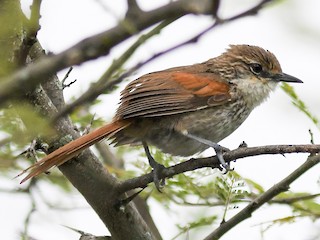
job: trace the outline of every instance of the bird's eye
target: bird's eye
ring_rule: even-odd
[[[257,63],[252,63],[254,64],[250,64],[250,69],[253,73],[257,75],[261,73],[262,71],[262,67],[261,65]]]

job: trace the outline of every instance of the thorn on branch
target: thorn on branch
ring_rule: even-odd
[[[95,236],[91,234],[68,226],[62,225],[63,226],[75,232],[76,232],[81,235],[81,236],[79,240],[109,240],[113,239],[109,236]]]
[[[218,17],[218,12],[220,5],[220,0],[212,0],[212,6],[211,6],[213,17],[217,19],[221,19]]]
[[[244,141],[242,141],[238,147],[239,148],[248,147],[248,144]]]
[[[128,197],[124,199],[120,200],[115,204],[115,208],[117,209],[121,209],[125,207],[128,204],[137,196],[147,187],[145,186],[143,187],[142,188],[142,189],[137,192],[134,193]]]
[[[136,0],[127,0],[127,5],[128,7],[127,11],[125,15],[125,19],[134,19],[140,16],[141,16],[142,12],[143,12],[139,6]]]
[[[187,0],[183,1],[180,1],[181,3],[183,2],[183,4],[182,8],[184,8],[187,12],[195,14],[208,14],[213,15],[215,0]]]
[[[127,0],[127,2],[128,8],[132,8],[130,9],[135,8],[139,8],[140,9],[138,5],[136,0]]]

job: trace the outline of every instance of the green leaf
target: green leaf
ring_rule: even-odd
[[[265,190],[261,185],[254,181],[250,179],[246,178],[244,179],[251,191],[252,192],[256,193],[257,194],[261,194],[265,192]]]
[[[173,238],[173,239],[177,239],[178,237],[184,233],[185,233],[193,229],[195,229],[201,227],[212,225],[217,219],[217,216],[215,215],[211,216],[205,217],[201,217],[197,219],[194,221],[188,223],[184,225],[177,224],[178,229],[180,229],[180,233]]]
[[[303,112],[320,130],[319,119],[311,113],[305,104],[299,97],[292,86],[286,83],[283,83],[281,86],[282,90],[289,95],[292,101],[293,105]]]

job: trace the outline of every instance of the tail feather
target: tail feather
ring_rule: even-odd
[[[30,171],[26,177],[22,179],[21,184],[29,179],[47,171],[54,166],[59,166],[76,156],[83,150],[100,141],[105,138],[111,138],[116,133],[130,125],[130,123],[125,121],[118,121],[111,123],[93,131],[63,146],[32,165],[23,171],[19,175],[15,176],[18,177],[29,171]]]

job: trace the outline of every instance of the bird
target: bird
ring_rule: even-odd
[[[264,102],[280,82],[303,83],[300,79],[282,72],[280,64],[274,54],[269,51],[257,46],[241,44],[239,45],[230,45],[228,49],[220,55],[204,62],[186,66],[175,67],[160,71],[150,73],[142,76],[130,82],[121,93],[120,104],[111,122],[79,138],[74,140],[52,152],[23,171],[19,176],[27,172],[27,176],[23,178],[22,183],[47,171],[51,168],[62,164],[80,154],[83,150],[104,139],[110,139],[115,146],[126,145],[142,145],[153,170],[154,182],[158,190],[164,185],[164,179],[160,179],[163,166],[155,161],[149,151],[149,145],[155,146],[163,152],[176,156],[191,156],[210,148],[214,149],[220,162],[220,166],[228,171],[230,166],[223,159],[224,148],[217,143],[236,130],[247,118],[254,108]]]

